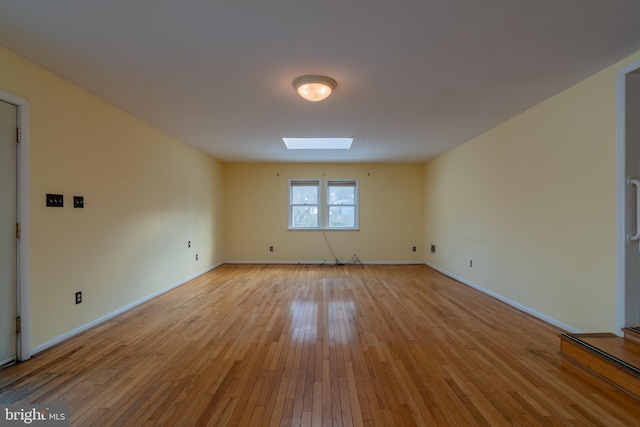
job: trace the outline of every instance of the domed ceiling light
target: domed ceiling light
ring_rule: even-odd
[[[321,101],[327,98],[337,86],[337,82],[329,77],[318,75],[304,75],[293,80],[292,86],[296,89],[300,96],[309,101],[318,102],[316,101]]]

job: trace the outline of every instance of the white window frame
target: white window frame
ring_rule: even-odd
[[[325,183],[325,220],[326,218],[325,227],[326,229],[337,230],[349,230],[358,229],[359,224],[358,221],[359,216],[358,213],[359,208],[358,197],[358,180],[352,179],[346,180],[340,179],[327,179]],[[330,213],[331,207],[353,207],[354,211],[354,225],[350,227],[334,226],[330,226]],[[354,187],[354,200],[353,204],[338,203],[334,204],[330,204],[330,189],[333,187]]]
[[[359,230],[359,181],[356,179],[326,179],[309,178],[305,179],[289,179],[288,184],[288,230],[344,230],[348,231]],[[317,185],[318,189],[318,204],[316,205],[318,209],[318,217],[317,226],[313,227],[294,227],[292,223],[294,207],[303,205],[292,203],[293,197],[293,188],[297,185]],[[329,223],[329,211],[332,206],[354,206],[354,227],[331,227]],[[337,185],[350,186],[354,186],[354,204],[341,204],[329,205],[329,191],[331,186],[339,186]]]
[[[290,179],[289,182],[288,212],[289,220],[288,219],[289,229],[297,230],[320,229],[322,224],[322,200],[323,196],[322,191],[322,182],[318,179]],[[293,224],[294,215],[293,214],[294,208],[300,206],[316,206],[317,210],[317,225],[314,227],[295,227]],[[293,204],[293,188],[297,186],[313,186],[317,186],[317,204]]]

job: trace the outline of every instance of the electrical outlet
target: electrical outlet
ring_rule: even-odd
[[[198,261],[198,254],[196,254],[195,257],[196,261]]]
[[[84,208],[84,200],[83,196],[73,196],[74,206],[74,208]]]
[[[417,247],[415,246],[413,246],[412,249],[413,252],[416,252],[417,251]]]
[[[82,303],[82,292],[76,292],[75,295],[75,303],[78,304]]]
[[[272,246],[270,246],[269,249],[270,252],[273,252],[274,251],[274,247]]]
[[[473,262],[471,259],[469,262],[469,267],[473,267]]]
[[[436,246],[435,244],[431,244],[430,247],[430,252],[432,253],[436,253]]]
[[[192,247],[191,246],[191,241],[188,241],[188,248]]]

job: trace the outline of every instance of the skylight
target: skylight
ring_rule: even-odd
[[[331,149],[350,149],[353,139],[354,138],[282,138],[288,150],[289,149],[310,149],[314,150]]]

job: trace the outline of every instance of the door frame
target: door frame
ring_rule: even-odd
[[[17,220],[21,228],[20,237],[17,241],[17,300],[16,304],[17,314],[21,320],[21,330],[17,337],[16,353],[18,361],[24,361],[31,357],[30,311],[29,248],[30,236],[29,211],[30,207],[29,200],[29,188],[30,120],[30,104],[28,100],[0,90],[0,100],[16,106],[17,112],[17,124],[21,131],[21,141],[17,146]]]
[[[640,111],[640,69],[640,61],[636,61],[620,69],[617,74],[616,89],[616,330],[617,334],[622,335],[621,328],[631,326],[640,326],[640,256],[638,243],[632,243],[627,240],[627,236],[635,234],[635,231],[631,231],[631,227],[640,227],[632,213],[636,211],[636,206],[630,206],[635,199],[634,190],[626,180],[632,176],[637,177],[640,172],[636,164],[633,171],[627,163],[629,156],[640,157],[637,151],[632,154],[632,139],[636,139],[636,147],[640,138],[640,129],[633,130],[634,135],[628,135],[627,114],[628,98],[627,100],[629,75],[633,74],[633,84],[638,93],[635,108],[636,112]]]

